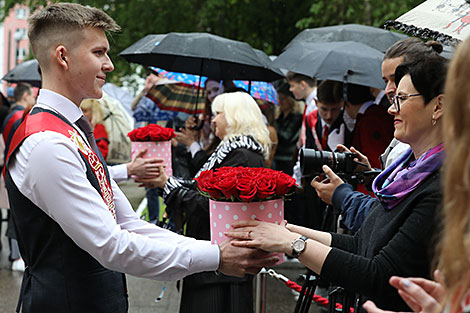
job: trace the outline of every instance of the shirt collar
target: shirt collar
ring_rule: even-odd
[[[306,104],[308,105],[312,104],[312,101],[316,98],[317,92],[316,87],[309,95],[305,100]],[[315,102],[313,102],[313,104],[315,104]]]
[[[375,104],[376,105],[378,105],[373,102],[375,101],[367,101],[369,102],[365,102],[361,107],[358,112],[358,114],[364,114],[369,107]]]
[[[83,114],[80,108],[75,105],[72,101],[65,97],[57,93],[50,90],[45,89],[41,89],[38,96],[37,100],[37,104],[47,107],[60,114],[68,120],[74,124]]]

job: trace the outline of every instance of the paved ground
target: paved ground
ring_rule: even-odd
[[[130,307],[129,313],[174,313],[178,312],[180,295],[176,287],[176,282],[166,282],[166,291],[162,300],[157,303],[155,300],[161,292],[164,285],[164,282],[150,280],[133,277],[128,275],[128,283]],[[10,313],[15,311],[18,294],[21,283],[22,273],[10,271],[10,263],[7,258],[8,252],[8,246],[4,234],[6,227],[6,223],[3,223],[1,238],[4,247],[0,252],[0,313]],[[288,313],[293,312],[296,304],[294,296],[290,290],[282,283],[272,278],[268,277],[266,281],[266,313]],[[277,266],[275,270],[292,279],[294,279],[304,272],[303,268],[299,263],[288,263]],[[130,183],[121,186],[135,208],[138,204],[144,195],[143,190],[137,189],[134,184]],[[312,306],[310,312],[318,311],[317,306]]]

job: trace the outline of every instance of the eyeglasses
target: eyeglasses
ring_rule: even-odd
[[[410,97],[419,96],[421,96],[421,94],[412,94],[408,95],[396,95],[391,98],[393,104],[396,111],[398,112],[400,111],[400,107],[403,103],[405,101]]]

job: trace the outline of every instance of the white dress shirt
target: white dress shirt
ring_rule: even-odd
[[[175,280],[196,272],[217,270],[219,263],[219,248],[207,241],[201,241],[179,235],[141,220],[135,213],[127,199],[115,182],[111,180],[116,211],[116,221],[112,216],[101,196],[86,178],[86,167],[75,144],[63,135],[52,131],[44,131],[29,136],[22,144],[9,166],[10,174],[19,191],[59,224],[62,229],[80,248],[86,251],[106,268],[140,277],[162,280]],[[58,112],[73,123],[83,116],[80,108],[63,96],[48,90],[41,89],[37,101],[37,106]]]

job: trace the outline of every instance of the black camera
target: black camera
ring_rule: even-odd
[[[329,166],[335,173],[342,174],[350,174],[356,172],[355,169],[358,163],[353,159],[358,157],[355,153],[347,152],[337,152],[319,151],[312,149],[303,148],[300,152],[300,164],[302,176],[314,176],[323,173],[322,166],[325,165]]]

